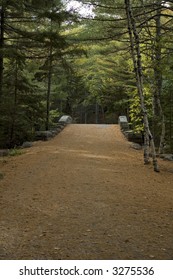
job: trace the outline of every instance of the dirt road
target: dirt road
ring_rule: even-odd
[[[131,148],[129,143],[123,138],[118,126],[110,125],[69,125],[56,137],[52,140],[47,142],[37,142],[32,148],[24,150],[23,154],[19,156],[1,159],[0,164],[0,170],[6,175],[0,181],[0,259],[99,259],[173,259],[173,163],[160,161],[161,173],[153,173],[152,166],[143,166],[142,151],[137,151]]]

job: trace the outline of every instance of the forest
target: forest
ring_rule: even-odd
[[[126,115],[134,133],[144,133],[145,159],[146,164],[148,160],[148,148],[151,144],[154,164],[157,171],[157,165],[155,157],[156,153],[173,153],[173,47],[172,43],[173,31],[173,1],[149,0],[107,0],[93,1],[83,0],[79,1],[41,0],[34,1],[30,0],[0,0],[0,148],[12,148],[20,145],[25,141],[33,140],[35,131],[42,130],[48,130],[55,125],[58,119],[64,114],[71,115],[75,123],[103,123],[108,124],[117,123],[119,115]],[[81,5],[83,12],[77,9],[77,2]],[[67,2],[73,2],[69,7]]]

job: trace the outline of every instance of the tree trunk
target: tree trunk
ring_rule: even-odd
[[[1,103],[1,99],[3,92],[2,94],[3,78],[3,74],[4,66],[3,57],[4,41],[4,30],[5,16],[5,12],[3,7],[4,6],[0,7],[0,101]]]
[[[159,6],[157,10],[156,20],[156,31],[155,44],[153,60],[154,68],[155,87],[154,90],[153,103],[154,115],[156,116],[160,115],[160,107],[161,107],[160,103],[160,99],[162,88],[162,79],[161,60],[161,41],[160,43],[161,35],[161,3],[158,3]]]
[[[153,161],[154,171],[159,172],[159,170],[156,156],[154,140],[149,127],[149,123],[148,118],[143,91],[143,81],[142,64],[141,60],[140,41],[138,32],[136,28],[136,24],[135,19],[132,12],[130,0],[125,0],[125,6],[128,24],[129,35],[130,39],[131,52],[134,66],[134,70],[136,78],[136,82],[138,93],[140,98],[141,110],[143,115],[144,131],[145,136],[144,151],[144,162],[145,164],[149,163],[149,143],[151,144],[152,154]]]
[[[154,127],[159,130],[158,125],[157,127],[158,120],[158,116],[159,118],[160,116],[162,125],[161,126],[161,132],[159,148],[159,154],[163,153],[165,141],[165,118],[164,113],[162,109],[161,101],[162,83],[163,79],[162,74],[161,60],[162,58],[161,33],[161,8],[162,10],[161,3],[163,1],[159,1],[158,5],[156,21],[156,32],[155,45],[155,49],[154,62],[153,60],[154,66],[154,77],[155,81],[153,101],[154,120]]]
[[[161,22],[162,0],[158,0],[157,2],[158,8],[157,8],[155,20],[156,24],[156,32],[154,44],[152,50],[152,58],[154,74],[154,84],[152,80],[153,88],[153,117],[152,132],[157,144],[159,145],[159,153],[163,153],[165,141],[165,116],[163,111],[162,108],[161,102],[162,84],[163,79],[162,74],[162,67],[161,62],[162,58],[161,33],[161,27],[162,29]],[[143,0],[142,1],[142,2],[146,23],[147,31],[150,37],[151,41],[153,41],[152,35],[150,29],[147,19],[147,16],[145,12],[145,5]],[[157,135],[156,131],[161,131],[160,139]],[[157,125],[161,119],[161,128]]]
[[[14,142],[15,129],[16,119],[17,107],[17,103],[18,87],[18,63],[16,58],[15,65],[15,75],[14,92],[14,99],[12,115],[12,119],[10,129],[10,147],[13,147],[13,145],[15,141]]]
[[[46,105],[47,105],[46,108],[46,122],[45,129],[48,130],[49,130],[50,116],[50,99],[51,89],[52,73],[52,42],[50,45],[49,55],[48,62],[48,85],[47,90]]]

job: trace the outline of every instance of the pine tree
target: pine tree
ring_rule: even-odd
[[[3,1],[3,5],[1,8],[1,37],[0,54],[1,104],[1,115],[0,122],[1,130],[0,135],[1,141],[1,146],[7,146],[9,147],[20,144],[34,129],[34,123],[37,123],[37,119],[33,120],[34,111],[33,102],[35,99],[35,106],[37,103],[37,109],[44,118],[45,114],[40,109],[44,103],[46,97],[38,93],[39,89],[34,80],[35,75],[44,60],[46,63],[51,59],[55,61],[57,58],[62,57],[61,51],[66,43],[64,37],[60,35],[60,31],[61,23],[67,19],[70,14],[63,10],[60,1],[41,1],[36,3],[35,1],[21,1],[19,4],[18,1]],[[38,68],[31,74],[28,72],[31,62],[36,59],[38,63]],[[50,21],[54,21],[56,28],[50,32]],[[50,74],[48,79],[49,89],[49,96],[51,88],[51,76]],[[47,114],[49,114],[49,107],[47,104]],[[50,55],[50,46],[52,49],[52,55]],[[42,116],[38,114],[38,120]],[[41,86],[43,93],[43,83]],[[49,66],[48,72],[51,70]],[[47,97],[47,103],[49,102]]]

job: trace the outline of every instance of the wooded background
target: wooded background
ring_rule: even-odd
[[[153,139],[157,150],[161,153],[173,153],[173,46],[172,42],[173,32],[173,1],[149,0],[127,1],[122,0],[90,1],[85,0],[76,2],[83,3],[84,7],[92,6],[93,14],[77,13],[75,6],[67,10],[65,1],[53,0],[49,1],[39,0],[35,1],[29,0],[0,0],[0,148],[11,148],[21,144],[27,140],[32,140],[36,130],[49,130],[57,121],[62,114],[70,114],[77,123],[117,123],[119,115],[127,115],[131,128],[136,132],[147,132],[146,126],[145,115],[149,125],[149,132],[148,137]]]

